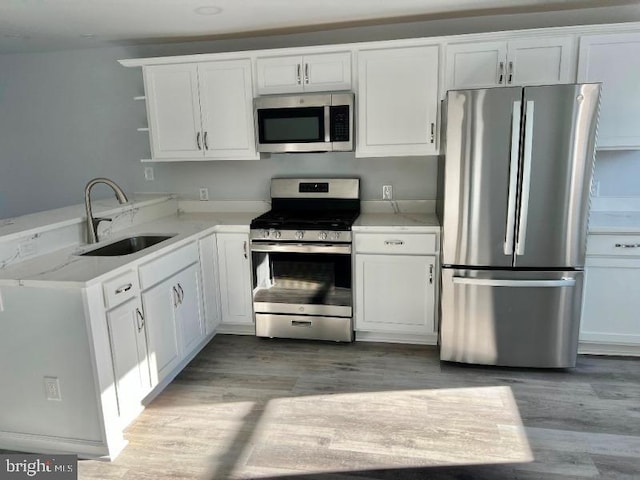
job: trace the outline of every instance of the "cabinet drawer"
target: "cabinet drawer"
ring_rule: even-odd
[[[141,289],[146,289],[192,264],[198,261],[198,250],[197,245],[195,242],[172,252],[160,258],[143,265],[139,268],[140,282]]]
[[[139,291],[139,286],[136,272],[132,270],[124,274],[110,280],[103,282],[103,287],[105,303],[105,308],[110,309],[121,304],[138,295]]]
[[[405,254],[431,254],[436,252],[436,234],[431,234],[403,233],[399,234],[389,233],[355,234],[355,247],[356,253]]]
[[[640,235],[597,235],[593,234],[588,236],[587,249],[587,255],[625,256],[640,256]]]

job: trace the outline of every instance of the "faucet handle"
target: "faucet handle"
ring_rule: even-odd
[[[98,226],[101,222],[112,222],[113,220],[112,218],[100,217],[96,217],[92,219],[95,230]]]

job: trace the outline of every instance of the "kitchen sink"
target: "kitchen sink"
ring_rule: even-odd
[[[176,235],[140,235],[126,238],[99,248],[82,253],[81,256],[115,256],[128,255],[145,249],[171,238]]]

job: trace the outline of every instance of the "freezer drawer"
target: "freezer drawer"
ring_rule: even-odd
[[[441,321],[441,360],[468,363],[523,367],[541,367],[562,368],[575,366],[578,340],[583,278],[583,271],[540,271],[468,270],[444,268],[442,272]]]

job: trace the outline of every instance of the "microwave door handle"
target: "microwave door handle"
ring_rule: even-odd
[[[330,118],[331,108],[329,105],[325,105],[324,108],[324,142],[327,143],[331,142],[330,127]]]

